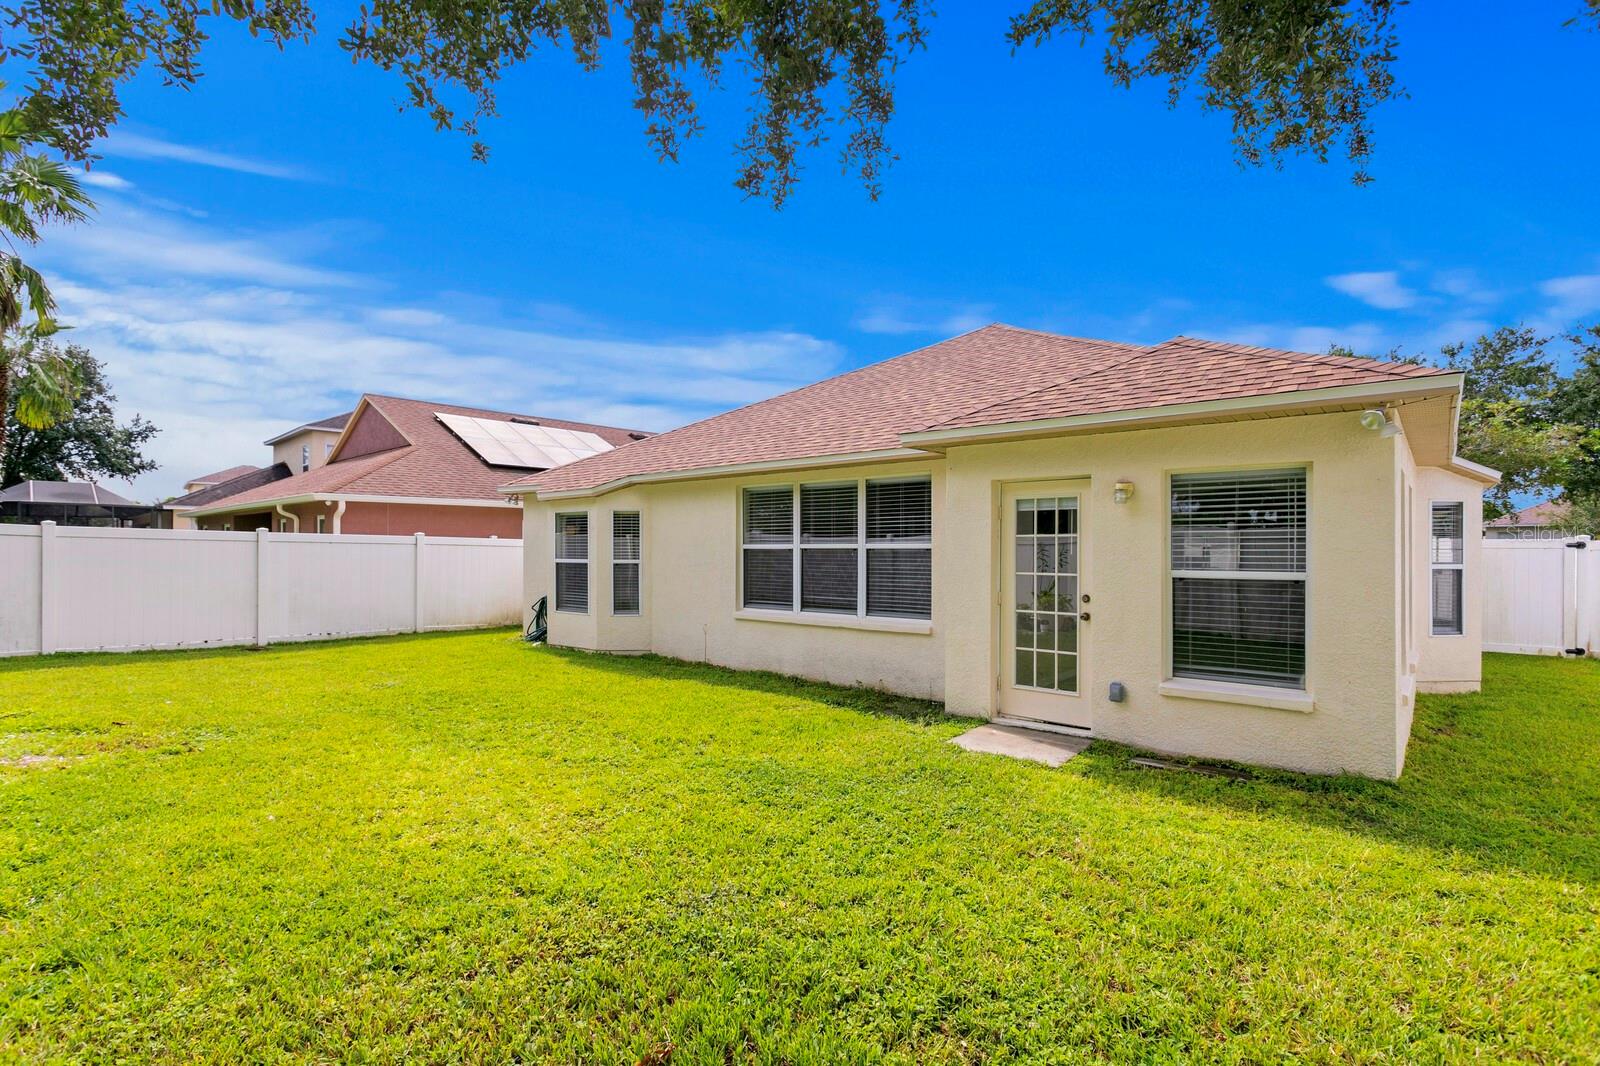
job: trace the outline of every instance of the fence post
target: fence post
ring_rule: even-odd
[[[56,612],[58,599],[53,590],[54,579],[57,525],[54,521],[46,520],[40,523],[39,586],[40,591],[39,614],[39,650],[41,655],[54,653],[57,649],[58,641]]]
[[[268,599],[267,590],[268,564],[267,560],[268,546],[268,529],[259,527],[255,530],[256,540],[256,600],[255,645],[259,647],[266,646],[268,642],[267,621],[267,609]]]
[[[414,574],[414,603],[413,632],[420,633],[424,631],[424,566],[425,534],[417,531],[414,535],[414,559],[415,563]]]

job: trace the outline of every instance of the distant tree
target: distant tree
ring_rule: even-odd
[[[11,442],[0,470],[0,488],[26,480],[78,480],[102,477],[131,478],[158,468],[142,451],[159,430],[137,414],[126,424],[117,423],[114,408],[116,398],[105,376],[103,364],[82,347],[73,344],[60,351],[49,340],[41,340],[38,346],[50,349],[48,357],[69,365],[77,387],[69,412],[47,427],[32,427],[18,418],[16,397],[4,411],[4,420]]]
[[[844,131],[840,160],[876,197],[891,152],[884,132],[894,110],[894,76],[900,63],[924,44],[935,0],[789,0],[783,3],[713,0],[370,0],[344,29],[339,44],[354,57],[401,75],[408,107],[425,111],[438,129],[459,129],[473,139],[472,154],[483,159],[488,151],[478,136],[480,120],[496,115],[499,77],[543,46],[565,50],[586,71],[599,67],[603,47],[616,36],[625,39],[637,107],[646,119],[645,135],[662,159],[675,159],[684,141],[700,132],[695,84],[717,87],[730,65],[748,74],[752,99],[735,185],[781,206],[799,174],[801,149],[817,147],[831,129]],[[1392,16],[1403,0],[1038,0],[1012,20],[1008,36],[1014,48],[1063,36],[1105,39],[1101,62],[1114,84],[1165,83],[1171,105],[1193,92],[1203,108],[1230,115],[1237,158],[1250,165],[1307,152],[1320,161],[1339,151],[1353,163],[1355,180],[1367,181],[1374,107],[1403,94],[1391,73],[1399,43]],[[312,38],[317,26],[309,0],[224,0],[208,5],[186,0],[112,0],[67,4],[54,0],[13,0],[0,8],[14,33],[6,54],[29,65],[29,111],[65,131],[67,149],[79,158],[122,116],[120,87],[151,63],[168,83],[190,88],[199,79],[208,18],[232,19],[279,47]],[[1579,9],[1567,22],[1600,25],[1600,0],[1565,0]]]
[[[1600,499],[1600,322],[1574,330],[1568,337],[1576,355],[1576,366],[1572,373],[1559,380],[1552,391],[1549,406],[1552,420],[1573,425],[1582,430],[1578,454],[1570,466],[1562,485],[1568,496]]]
[[[1551,339],[1526,326],[1501,327],[1470,342],[1445,345],[1440,350],[1442,365],[1465,374],[1458,435],[1458,450],[1462,456],[1502,471],[1501,482],[1484,495],[1491,517],[1514,511],[1513,496],[1531,493],[1548,494],[1561,488],[1573,464],[1579,460],[1584,431],[1579,427],[1551,419],[1551,401],[1561,376],[1548,349]]]
[[[1563,505],[1551,526],[1561,532],[1574,535],[1600,536],[1600,495],[1588,494],[1563,498]]]

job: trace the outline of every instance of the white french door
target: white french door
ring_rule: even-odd
[[[1087,480],[1009,485],[1003,496],[1001,656],[999,697],[1000,715],[1083,729],[1090,728],[1083,628],[1089,617],[1083,610]]]

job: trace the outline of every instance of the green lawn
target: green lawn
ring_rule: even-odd
[[[1268,773],[1246,782],[1130,767],[1127,750],[1102,744],[1058,770],[963,752],[944,742],[968,724],[891,698],[659,660],[620,660],[532,648],[502,631],[278,648],[0,662],[0,1059],[461,1060],[588,1062],[1040,1062],[1596,1060],[1600,1051],[1600,663],[1491,657],[1484,695],[1425,699],[1399,785]]]

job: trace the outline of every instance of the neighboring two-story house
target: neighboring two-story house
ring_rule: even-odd
[[[273,450],[273,465],[170,502],[199,528],[333,534],[413,534],[520,538],[520,505],[497,490],[505,481],[644,439],[646,432],[536,416],[367,394],[352,413],[302,425],[266,442]]]

